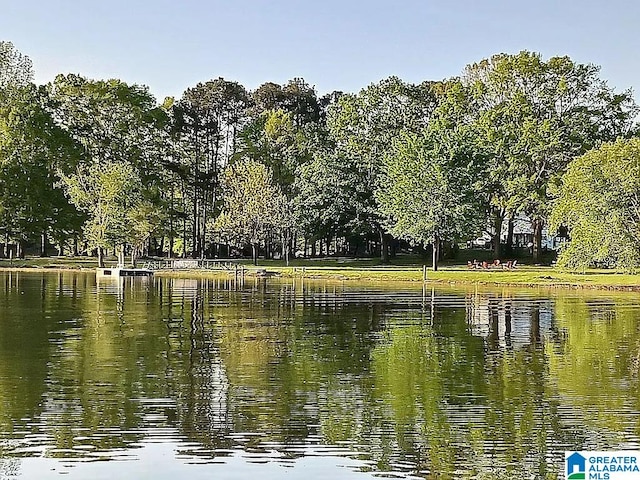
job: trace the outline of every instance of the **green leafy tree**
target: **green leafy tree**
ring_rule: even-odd
[[[488,153],[482,189],[491,208],[496,239],[496,256],[500,255],[499,237],[503,218],[522,212],[531,219],[534,232],[534,259],[538,260],[541,249],[542,229],[549,216],[550,195],[549,186],[554,178],[562,174],[571,160],[604,141],[609,141],[632,132],[637,109],[630,92],[616,93],[600,78],[598,66],[574,63],[569,57],[553,57],[545,61],[538,53],[523,51],[516,55],[500,54],[467,67],[461,79],[468,97],[463,100],[469,109],[469,121],[473,123],[478,133],[478,146]]]
[[[165,152],[162,140],[167,119],[165,110],[156,106],[155,100],[146,87],[127,84],[118,80],[96,81],[74,75],[58,76],[50,87],[53,96],[57,103],[56,114],[60,123],[83,148],[86,160],[75,169],[64,174],[63,181],[67,193],[75,205],[89,216],[83,230],[89,244],[98,251],[100,265],[104,264],[102,254],[106,247],[118,248],[121,263],[123,263],[126,245],[136,244],[131,214],[144,202],[150,202],[159,208],[163,208],[160,196],[161,167]]]
[[[254,264],[257,264],[258,253],[260,246],[265,244],[268,234],[281,227],[287,223],[287,201],[280,189],[274,182],[271,170],[261,163],[250,160],[244,160],[231,165],[226,169],[224,177],[224,206],[222,212],[215,222],[214,229],[220,236],[225,237],[240,246],[251,244]]]
[[[468,166],[469,160],[464,151],[460,151],[458,145],[449,150],[446,143],[440,143],[426,131],[423,135],[407,134],[394,142],[392,150],[385,158],[385,167],[376,196],[381,210],[388,219],[388,227],[391,233],[415,243],[431,244],[433,253],[432,266],[435,271],[438,267],[439,250],[442,242],[459,240],[477,225],[478,210],[475,203]]]
[[[256,116],[270,110],[281,110],[290,114],[293,123],[296,128],[301,128],[305,125],[318,122],[322,115],[322,106],[316,95],[315,89],[302,78],[294,78],[282,86],[272,82],[265,83],[258,87],[252,94]]]
[[[166,121],[165,112],[157,106],[154,98],[145,86],[129,85],[119,80],[90,80],[77,75],[59,75],[50,86],[51,93],[57,103],[56,114],[58,122],[83,146],[90,161],[94,163],[100,163],[126,161],[132,164],[140,174],[145,183],[156,180],[158,155],[155,135],[162,122]]]
[[[281,231],[282,256],[288,260],[289,252],[293,249],[299,233],[305,231],[299,227],[299,218],[294,221],[297,190],[294,181],[300,174],[299,169],[310,161],[314,152],[321,147],[323,141],[326,137],[325,118],[325,105],[318,99],[314,88],[301,78],[294,78],[284,85],[268,82],[257,88],[251,95],[254,101],[253,120],[243,134],[244,146],[238,157],[257,160],[272,168],[275,182],[279,185],[288,200],[290,227]]]
[[[353,197],[356,185],[350,184],[356,177],[350,168],[350,164],[336,154],[329,152],[324,152],[315,155],[311,161],[303,165],[298,169],[294,187],[296,194],[294,201],[294,207],[297,226],[308,239],[328,238],[334,235],[348,236],[357,233],[357,224],[354,220],[358,215],[350,210],[353,204]]]
[[[57,170],[71,168],[81,157],[80,149],[64,130],[57,125],[51,113],[51,102],[45,88],[30,84],[0,91],[0,227],[4,235],[5,253],[11,241],[15,242],[21,255],[24,251],[23,244],[41,237],[41,253],[45,256],[49,233],[61,244],[77,231],[82,220],[76,209],[71,206],[58,186]]]
[[[98,250],[98,261],[99,267],[104,267],[104,261],[103,252],[108,249],[118,248],[119,264],[124,264],[124,245],[131,240],[131,213],[137,210],[142,203],[143,199],[141,192],[142,188],[141,182],[131,164],[124,162],[113,162],[104,164],[80,165],[71,175],[62,175],[62,180],[69,198],[77,208],[85,212],[89,218],[84,225],[84,237],[88,242],[90,247]]]
[[[299,166],[307,161],[307,155],[305,149],[305,138],[303,133],[294,126],[292,115],[284,110],[266,110],[247,127],[241,137],[242,146],[236,157],[240,159],[249,159],[260,162],[271,169],[276,182],[288,196],[292,196],[292,185],[296,176],[296,171]]]
[[[572,162],[563,176],[551,218],[551,226],[554,230],[564,225],[568,228],[571,240],[561,253],[558,263],[569,268],[581,269],[595,265],[606,265],[632,271],[640,267],[640,138],[604,144],[599,148],[590,151]]]
[[[254,108],[258,115],[267,110],[276,110],[283,107],[285,102],[285,96],[282,90],[282,85],[272,82],[266,82],[258,87],[257,89],[251,92],[251,96],[254,103]]]
[[[352,204],[349,211],[358,213],[351,223],[359,223],[358,229],[380,237],[382,261],[387,261],[389,238],[385,233],[383,216],[376,201],[374,193],[378,186],[384,158],[390,149],[394,139],[398,137],[404,132],[418,133],[425,128],[437,104],[435,84],[428,82],[418,85],[408,84],[396,77],[391,77],[360,91],[357,95],[344,94],[336,102],[328,108],[327,123],[330,139],[335,144],[334,151],[339,158],[346,159],[355,175],[343,184],[348,185],[360,184],[355,188],[360,194],[352,197]]]
[[[126,239],[131,247],[131,263],[135,268],[137,258],[141,256],[152,238],[163,233],[167,220],[167,213],[163,205],[159,205],[155,202],[141,196],[133,204],[127,206],[127,219],[129,227]]]
[[[264,111],[248,125],[241,136],[242,146],[237,155],[238,159],[249,159],[262,163],[271,169],[274,181],[279,187],[287,199],[288,217],[293,218],[297,192],[295,180],[300,176],[300,171],[311,159],[311,153],[318,140],[317,130],[321,129],[320,124],[307,123],[301,126],[296,126],[293,113],[281,109]],[[292,220],[289,227],[280,232],[283,257],[288,260],[293,241],[295,224]]]
[[[178,174],[181,181],[182,199],[184,203],[182,210],[189,221],[191,252],[193,256],[202,256],[208,248],[206,244],[208,220],[215,218],[220,211],[221,193],[220,174],[235,154],[240,133],[248,121],[248,110],[251,104],[248,93],[242,85],[221,78],[198,84],[186,90],[180,100],[173,106],[174,134],[178,155],[173,159],[172,170]],[[186,248],[188,234],[183,231],[183,240]],[[186,230],[187,224],[186,220],[183,225]]]
[[[32,63],[29,57],[19,52],[11,42],[5,41],[0,41],[0,89],[14,88],[27,85],[33,82],[33,68]]]

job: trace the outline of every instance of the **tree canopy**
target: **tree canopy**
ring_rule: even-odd
[[[477,203],[474,196],[470,166],[470,158],[458,143],[440,143],[433,133],[428,131],[423,135],[407,134],[394,142],[393,147],[385,158],[384,172],[376,195],[382,211],[386,217],[389,230],[392,234],[419,244],[431,244],[433,253],[432,266],[437,270],[440,245],[442,241],[458,242],[467,235],[473,235],[474,229],[480,224]]]
[[[480,189],[487,198],[494,220],[494,234],[499,236],[502,219],[519,214],[525,215],[531,220],[534,230],[534,260],[540,255],[542,230],[550,212],[551,195],[548,189],[554,178],[562,174],[571,160],[604,141],[610,141],[632,134],[637,108],[630,91],[615,93],[599,75],[599,66],[575,63],[568,57],[552,57],[545,61],[538,53],[523,51],[515,55],[500,54],[468,66],[461,77],[464,95],[460,97],[468,113],[467,117],[478,133],[477,145],[485,151],[487,162],[483,177],[485,184]],[[499,255],[499,242],[496,242],[496,255]]]
[[[252,160],[245,160],[226,167],[224,178],[225,193],[223,210],[215,222],[214,229],[219,235],[241,247],[245,244],[251,244],[254,262],[257,262],[257,252],[260,245],[265,243],[269,234],[280,226],[286,224],[286,198],[281,192],[279,187],[274,183],[271,170],[267,166]]]
[[[585,268],[596,265],[615,267],[632,271],[640,268],[640,139],[636,138],[605,144],[573,161],[562,178],[558,196],[551,219],[553,228],[567,227],[570,233],[570,240],[559,256],[559,264],[571,268]]]
[[[25,55],[19,52],[11,42],[5,41],[0,41],[0,89],[4,89],[24,86],[32,83],[34,74],[31,60]]]
[[[21,253],[56,242],[59,252],[104,252],[201,257],[227,255],[232,247],[270,257],[277,251],[316,255],[317,251],[339,255],[379,255],[384,262],[401,246],[432,245],[436,267],[440,248],[476,237],[484,230],[493,236],[495,258],[503,257],[503,223],[520,216],[531,222],[534,234],[534,261],[540,260],[542,230],[549,222],[555,195],[559,195],[552,220],[568,227],[572,241],[561,258],[564,265],[608,264],[632,269],[636,239],[629,223],[634,211],[625,202],[630,193],[583,192],[597,207],[577,219],[581,208],[572,194],[595,182],[597,175],[614,175],[595,161],[634,143],[605,143],[635,136],[637,108],[630,91],[617,92],[610,88],[595,65],[578,63],[563,55],[546,59],[537,53],[498,54],[467,66],[458,78],[411,83],[394,76],[375,82],[355,93],[332,92],[321,96],[307,79],[295,78],[283,83],[265,82],[252,91],[237,82],[220,77],[202,81],[185,90],[182,96],[157,102],[146,86],[126,83],[117,79],[89,79],[77,74],[60,75],[47,86],[34,86],[32,62],[9,42],[0,42],[0,226],[2,254]],[[618,180],[607,180],[607,186],[628,185],[621,176],[633,166],[621,163]],[[594,240],[596,233],[630,239],[626,241]],[[581,231],[591,231],[588,243]],[[506,234],[508,248],[513,231]]]

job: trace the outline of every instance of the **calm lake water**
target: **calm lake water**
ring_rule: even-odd
[[[0,273],[0,478],[75,479],[147,478],[152,479],[259,479],[474,478],[562,478],[564,450],[640,449],[640,297],[636,294],[591,293],[464,289],[460,290],[283,280],[250,280],[241,285],[225,280],[129,279],[96,283],[95,274],[65,273]]]

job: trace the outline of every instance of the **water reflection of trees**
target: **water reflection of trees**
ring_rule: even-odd
[[[304,454],[306,446],[321,444],[345,446],[380,471],[407,471],[426,476],[436,472],[445,477],[485,473],[540,477],[553,473],[565,448],[618,445],[638,437],[638,311],[625,297],[610,299],[554,295],[545,299],[504,292],[422,292],[392,292],[304,282],[173,280],[134,280],[96,285],[91,276],[67,273],[4,277],[0,309],[0,458],[21,454],[2,440],[23,438],[23,446],[41,442],[52,456],[109,456],[157,435],[168,441],[180,441],[186,454],[216,457],[243,448],[269,457],[275,449],[287,458]]]
[[[463,467],[469,474],[489,471],[531,476],[546,473],[547,459],[556,448],[562,436],[559,426],[553,427],[554,411],[543,396],[547,379],[540,340],[541,304],[520,305],[513,299],[496,296],[468,297],[465,311],[459,307],[437,306],[427,324],[408,328],[399,324],[391,330],[389,341],[377,347],[379,389],[390,408],[387,414],[396,425],[397,445],[405,445],[405,452],[412,452],[408,460],[414,462],[421,471],[452,476]]]
[[[579,298],[561,298],[556,303],[556,321],[562,336],[560,342],[547,345],[546,351],[550,373],[555,380],[558,392],[567,408],[571,409],[575,425],[584,425],[587,434],[597,433],[596,437],[616,444],[637,443],[640,432],[640,401],[637,370],[640,351],[640,313],[636,299],[627,295],[614,298],[585,299]],[[592,441],[589,434],[584,441],[588,447]]]

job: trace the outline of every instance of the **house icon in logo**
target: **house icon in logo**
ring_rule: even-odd
[[[585,480],[586,464],[586,458],[577,452],[575,452],[566,458],[566,471],[568,480]]]

